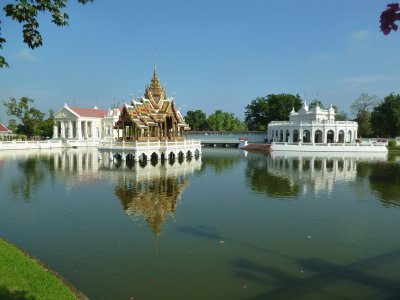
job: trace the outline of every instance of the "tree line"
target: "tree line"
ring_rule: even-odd
[[[257,97],[248,104],[245,109],[245,118],[243,122],[232,113],[218,110],[208,116],[201,110],[188,111],[184,118],[192,130],[199,131],[228,131],[251,130],[265,131],[270,121],[287,121],[292,110],[298,111],[304,103],[299,95],[285,94],[270,94],[262,97]],[[393,137],[400,136],[400,94],[391,93],[382,100],[377,97],[362,93],[350,106],[352,118],[345,112],[333,106],[336,113],[335,119],[339,121],[351,120],[359,122],[358,137]],[[36,137],[44,138],[52,136],[54,121],[54,113],[51,109],[47,115],[31,105],[35,101],[24,96],[18,102],[14,97],[3,104],[7,109],[7,114],[16,118],[10,120],[8,126],[10,130],[17,134],[25,135],[29,139]],[[322,109],[328,108],[319,100],[315,99],[308,104],[310,110],[318,106]]]
[[[225,112],[221,110],[217,110],[212,114],[207,117],[205,113],[201,110],[196,110],[194,111],[188,111],[185,117],[185,121],[190,125],[191,130],[198,131],[208,131],[206,130],[215,131],[238,131],[247,129],[247,125],[232,113]]]
[[[54,112],[50,109],[48,117],[47,115],[31,105],[34,101],[34,100],[27,97],[23,97],[18,101],[14,98],[10,98],[8,102],[3,103],[7,110],[7,114],[16,118],[20,121],[18,124],[16,119],[10,119],[8,125],[8,129],[12,131],[15,134],[20,135],[22,139],[42,139],[52,137],[53,133],[54,121]]]

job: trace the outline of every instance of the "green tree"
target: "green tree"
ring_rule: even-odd
[[[367,111],[360,111],[358,114],[356,119],[355,119],[358,123],[358,133],[360,137],[370,137],[374,134],[373,133],[371,122],[371,112]]]
[[[373,109],[377,106],[379,102],[379,98],[375,95],[371,96],[366,93],[362,93],[351,105],[350,108],[352,115],[355,117],[355,121],[357,121],[359,126],[358,132],[360,137],[371,137],[373,134],[371,122],[371,113]]]
[[[190,125],[191,130],[206,130],[208,129],[207,118],[206,114],[202,111],[201,110],[198,110],[194,111],[188,111],[185,117],[185,121]]]
[[[352,114],[356,117],[361,112],[369,111],[370,112],[379,104],[380,100],[377,96],[373,95],[372,96],[367,94],[368,93],[363,93],[351,104],[350,109]]]
[[[8,125],[8,129],[12,131],[14,133],[18,132],[17,131],[17,123],[15,119],[10,119]]]
[[[290,112],[293,107],[296,111],[301,108],[302,101],[299,95],[283,94],[271,94],[264,97],[257,97],[256,99],[252,100],[250,104],[246,106],[245,117],[245,121],[250,131],[251,130],[266,130],[268,125],[271,121],[278,120],[288,120]]]
[[[232,113],[223,112],[222,110],[216,110],[215,112],[208,117],[207,121],[209,130],[219,131],[223,130],[228,131],[236,131],[245,129],[245,125]]]
[[[39,28],[38,13],[50,13],[52,20],[52,22],[58,26],[64,26],[68,25],[68,14],[61,10],[66,8],[68,0],[17,0],[12,4],[6,4],[3,9],[6,12],[6,16],[23,24],[23,42],[27,44],[32,49],[42,46],[42,37],[38,29]],[[9,67],[4,57],[0,55],[0,68]],[[0,50],[3,49],[3,44],[7,41],[1,35],[1,27],[0,30]],[[93,0],[78,0],[79,3],[84,4],[95,1]]]
[[[348,114],[346,112],[342,111],[341,111],[337,113],[336,112],[335,119],[337,121],[346,121],[350,118],[348,118]]]
[[[51,110],[49,112],[49,117],[38,124],[38,135],[44,138],[48,138],[53,136],[53,131],[55,123],[54,120],[54,112],[55,111]]]
[[[400,94],[396,95],[392,93],[385,97],[383,102],[379,105],[374,108],[371,115],[371,122],[375,135],[380,136],[395,137],[400,135]]]
[[[9,102],[4,102],[4,105],[7,109],[7,114],[10,116],[14,116],[22,122],[18,126],[17,132],[26,135],[29,139],[33,136],[41,135],[40,129],[41,123],[45,115],[41,111],[34,107],[28,106],[35,101],[26,97],[22,97],[18,102],[15,98],[10,98]]]
[[[314,109],[318,106],[317,105],[322,109],[326,109],[325,108],[323,104],[320,100],[317,99],[313,99],[315,100],[311,101],[309,105],[308,104],[309,109]]]

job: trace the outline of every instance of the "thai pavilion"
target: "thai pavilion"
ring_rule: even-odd
[[[190,129],[181,114],[176,108],[173,98],[167,98],[166,91],[161,85],[156,72],[156,68],[154,68],[154,73],[150,85],[146,86],[146,90],[144,95],[139,102],[134,100],[129,104],[124,104],[119,118],[114,127],[118,132],[122,131],[122,136],[118,136],[118,140],[129,141],[180,141],[185,139],[185,131]]]
[[[335,111],[332,106],[326,110],[322,109],[318,106],[314,109],[309,109],[305,101],[303,105],[297,113],[294,109],[290,112],[289,121],[273,121],[268,124],[268,136],[271,142],[298,143],[298,142],[307,143],[323,144],[332,143],[354,143],[357,137],[358,123],[353,121],[335,121]]]
[[[121,110],[118,121],[115,123],[114,128],[118,132],[117,141],[113,142],[106,142],[100,145],[99,149],[100,155],[107,153],[110,159],[119,158],[123,160],[127,159],[140,160],[149,160],[155,158],[168,159],[180,156],[183,157],[197,155],[201,155],[201,142],[198,140],[186,140],[186,136],[185,132],[190,129],[188,125],[175,105],[173,97],[167,99],[166,90],[161,85],[156,72],[156,68],[154,68],[154,73],[150,85],[147,86],[143,97],[138,101],[132,99],[131,104],[124,104]]]

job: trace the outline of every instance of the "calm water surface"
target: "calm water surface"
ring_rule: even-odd
[[[97,152],[92,150],[0,152],[0,235],[29,251],[65,277],[92,299],[184,299],[400,299],[400,164],[383,157],[353,157],[292,154],[284,155],[241,152],[235,149],[204,149],[203,156],[199,159],[145,165],[129,163],[118,164],[97,160]]]

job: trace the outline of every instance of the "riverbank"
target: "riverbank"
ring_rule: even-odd
[[[29,300],[52,299],[64,300],[89,299],[74,288],[64,279],[59,275],[48,268],[36,259],[9,242],[0,238],[0,299],[31,299]]]

